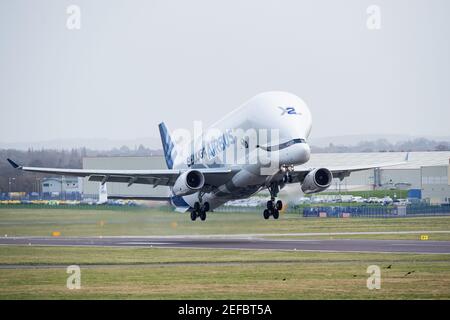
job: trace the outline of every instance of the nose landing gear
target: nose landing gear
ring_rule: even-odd
[[[296,168],[292,165],[282,165],[280,168],[280,169],[284,174],[283,179],[283,183],[291,183],[293,182],[293,178],[291,174],[295,169]]]

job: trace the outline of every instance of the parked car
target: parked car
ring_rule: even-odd
[[[367,199],[367,203],[380,203],[381,201],[381,199],[377,197],[371,197]]]
[[[353,196],[351,195],[342,195],[340,198],[341,202],[352,202],[353,200]]]
[[[393,200],[394,205],[408,205],[412,203],[409,200],[405,199],[397,199]]]
[[[299,204],[307,204],[311,203],[311,199],[308,197],[301,197],[299,200]]]
[[[353,196],[351,200],[351,202],[362,203],[368,202],[366,201],[368,200],[360,196]]]
[[[316,197],[311,197],[311,203],[316,203],[314,204],[319,203],[323,203],[326,201],[322,198]]]
[[[393,203],[393,199],[391,197],[387,196],[382,199],[383,203],[383,205],[389,205]]]

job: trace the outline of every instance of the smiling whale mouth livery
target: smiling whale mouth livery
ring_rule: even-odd
[[[173,141],[165,124],[161,123],[159,128],[167,169],[159,170],[152,169],[130,170],[65,169],[21,166],[9,158],[8,162],[16,169],[25,171],[83,177],[87,177],[89,181],[98,181],[103,185],[107,182],[134,184],[147,184],[155,186],[169,186],[172,194],[167,197],[131,197],[109,196],[109,199],[168,200],[178,211],[189,212],[192,220],[200,219],[205,221],[207,212],[231,200],[247,198],[262,190],[268,189],[271,195],[262,216],[267,220],[271,215],[276,220],[283,205],[281,200],[276,201],[278,193],[285,185],[296,183],[304,193],[313,193],[325,190],[331,185],[333,178],[343,179],[353,172],[387,166],[397,165],[405,162],[371,164],[370,165],[346,167],[336,167],[332,165],[326,167],[305,169],[303,165],[310,160],[310,148],[307,142],[312,126],[312,119],[310,111],[302,99],[290,93],[284,92],[265,92],[254,97],[208,128],[216,133],[210,137],[200,136],[201,142],[195,140],[177,145]]]

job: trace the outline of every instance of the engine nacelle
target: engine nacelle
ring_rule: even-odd
[[[318,192],[322,191],[326,189],[331,185],[333,177],[331,171],[325,168],[319,168],[311,171],[307,174],[302,184],[301,189],[305,194],[309,194]]]
[[[192,194],[196,192],[202,188],[204,184],[205,180],[204,175],[200,171],[194,170],[189,170],[180,175],[177,179],[172,189],[173,193],[178,196],[183,196]]]

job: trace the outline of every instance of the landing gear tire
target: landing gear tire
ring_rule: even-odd
[[[279,211],[276,209],[274,209],[272,213],[272,215],[274,219],[278,219],[279,217]]]
[[[283,204],[281,200],[279,200],[275,202],[275,200],[279,191],[280,187],[277,183],[273,183],[268,186],[270,193],[271,198],[268,202],[267,200],[267,209],[265,210],[264,211],[263,215],[265,219],[268,219],[271,215],[275,218],[273,219],[278,219],[279,217],[279,211],[282,210]],[[292,181],[292,177],[288,174],[286,174],[283,179],[287,181]]]
[[[194,221],[195,221],[198,216],[202,221],[205,221],[206,219],[206,211],[207,213],[210,209],[210,206],[208,202],[206,202],[202,205],[201,206],[200,202],[195,202],[193,208],[193,209],[191,212],[191,220]]]
[[[282,210],[283,204],[281,200],[279,200],[276,202],[276,206],[275,206],[278,211],[281,210]]]

